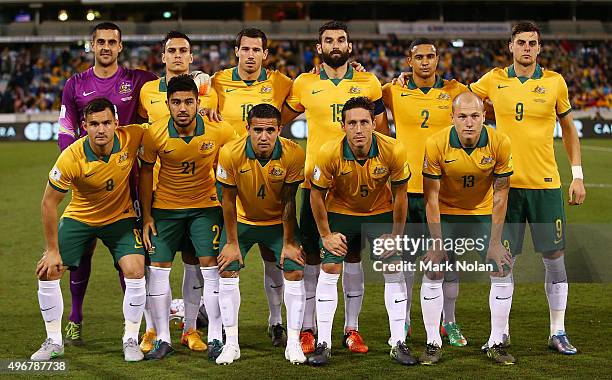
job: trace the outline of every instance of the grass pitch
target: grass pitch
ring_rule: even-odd
[[[517,365],[506,367],[495,366],[478,350],[489,334],[488,286],[486,282],[461,284],[456,315],[470,344],[466,348],[443,347],[443,362],[434,367],[402,367],[391,361],[387,344],[388,324],[384,304],[382,283],[367,283],[363,309],[360,319],[360,329],[371,350],[367,355],[349,354],[342,346],[343,307],[341,296],[334,325],[334,345],[331,365],[323,368],[290,365],[284,358],[284,349],[273,348],[266,334],[267,304],[263,290],[262,265],[257,250],[251,250],[241,275],[242,302],[240,316],[241,359],[233,365],[221,367],[207,361],[205,354],[192,353],[179,345],[180,331],[173,330],[173,341],[178,353],[162,362],[124,363],[121,350],[122,321],[122,294],[109,252],[99,243],[93,262],[93,271],[85,303],[83,336],[86,344],[83,348],[67,347],[65,355],[70,375],[76,378],[156,378],[205,376],[209,378],[311,378],[315,377],[396,379],[405,376],[436,378],[604,378],[612,376],[609,366],[612,350],[607,344],[607,338],[612,331],[612,301],[608,295],[612,290],[609,226],[612,221],[612,178],[609,167],[612,156],[612,140],[584,140],[583,157],[587,187],[587,201],[582,207],[566,207],[570,245],[566,263],[571,283],[566,322],[567,331],[580,354],[567,358],[550,351],[546,346],[548,334],[548,309],[542,282],[543,267],[539,256],[527,251],[518,259],[515,271],[517,280],[511,317],[512,353],[517,359]],[[0,343],[0,359],[24,360],[39,347],[45,335],[36,295],[35,264],[44,246],[39,207],[48,172],[59,152],[55,143],[2,143],[0,151],[0,254],[4,267],[1,279],[2,307],[0,311],[4,326]],[[420,314],[420,304],[414,296],[412,314],[414,335],[410,347],[418,356],[424,348],[425,334]],[[565,190],[571,177],[562,144],[556,142],[556,150]],[[182,267],[178,258],[171,277],[174,298],[180,298]],[[67,275],[62,286],[65,303],[64,321],[69,313],[70,301]],[[420,284],[415,284],[416,296]]]

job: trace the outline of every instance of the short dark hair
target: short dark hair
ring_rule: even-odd
[[[84,114],[85,120],[88,115],[95,113],[102,112],[109,109],[115,119],[115,112],[116,108],[112,102],[106,98],[96,98],[87,103],[84,109]]]
[[[540,39],[540,30],[536,23],[532,21],[520,21],[512,27],[511,41],[514,41],[516,35],[520,33],[529,32],[534,32],[536,33],[538,37],[538,42]]]
[[[347,35],[347,40],[349,34],[347,24],[343,22],[333,20],[335,21],[329,21],[322,25],[319,29],[319,43],[323,42],[322,41],[322,36],[325,31],[330,30],[343,30]]]
[[[360,97],[355,97],[348,100],[344,105],[342,111],[342,123],[344,124],[347,111],[354,109],[361,108],[369,111],[372,120],[374,120],[374,113],[375,107],[373,102],[367,97],[362,96]]]
[[[262,49],[265,50],[267,49],[267,38],[265,34],[262,30],[255,28],[244,28],[236,35],[235,44],[236,48],[240,48],[241,42],[242,37],[256,38],[260,38],[262,41]]]
[[[188,74],[182,74],[171,78],[167,85],[167,99],[170,99],[171,95],[176,92],[181,91],[188,91],[192,92],[197,99],[199,93],[198,88],[192,77]]]
[[[94,38],[97,31],[100,30],[114,30],[118,31],[119,35],[119,40],[121,41],[122,34],[121,30],[117,24],[110,22],[103,22],[98,24],[93,28],[91,35],[92,35],[92,39]]]
[[[189,45],[189,50],[191,53],[191,41],[189,37],[185,34],[181,32],[173,30],[169,32],[168,32],[165,37],[162,43],[162,49],[165,50],[166,43],[171,39],[178,38],[183,39],[187,41]]]
[[[272,119],[276,119],[279,127],[281,123],[281,113],[277,108],[270,104],[265,103],[261,103],[256,105],[248,112],[247,117],[247,122],[250,128],[251,124],[252,118]]]
[[[434,48],[436,55],[438,55],[438,50],[434,42],[431,40],[427,38],[418,38],[411,42],[411,43],[408,48],[410,58],[412,55],[412,51],[416,46],[421,45],[432,45]]]

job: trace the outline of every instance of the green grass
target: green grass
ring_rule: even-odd
[[[581,352],[573,357],[565,357],[549,351],[546,346],[548,331],[548,308],[541,281],[521,282],[521,273],[530,273],[529,279],[542,275],[543,271],[539,255],[526,253],[518,260],[516,268],[517,283],[511,319],[512,345],[510,352],[518,358],[517,366],[503,368],[491,364],[478,349],[489,334],[488,283],[463,283],[457,305],[457,316],[470,343],[463,349],[444,346],[444,359],[438,366],[405,368],[390,362],[387,345],[388,325],[384,304],[382,283],[368,283],[359,327],[371,349],[367,355],[348,354],[341,344],[343,306],[341,301],[336,314],[332,364],[325,368],[293,366],[284,360],[283,350],[272,347],[266,334],[267,312],[260,260],[256,251],[252,251],[246,261],[247,267],[241,274],[242,303],[240,317],[240,335],[242,358],[232,366],[220,367],[208,362],[203,354],[192,353],[178,345],[179,331],[173,329],[173,339],[178,354],[161,362],[124,363],[121,352],[122,318],[122,295],[110,255],[100,243],[93,261],[93,271],[85,304],[84,348],[67,347],[65,359],[69,362],[70,375],[80,378],[137,378],[186,377],[252,378],[273,377],[294,378],[319,377],[358,378],[417,376],[436,378],[528,378],[610,377],[609,361],[612,356],[607,340],[612,332],[611,311],[612,272],[603,270],[610,267],[610,245],[605,224],[612,220],[612,178],[608,165],[612,158],[612,140],[586,140],[583,151],[586,182],[600,187],[588,187],[587,203],[580,207],[567,207],[568,222],[581,224],[600,223],[596,236],[585,238],[582,233],[571,233],[567,264],[570,279],[586,281],[593,278],[601,283],[571,283],[566,325],[573,342]],[[0,282],[2,298],[1,319],[4,326],[0,343],[0,358],[23,360],[39,347],[45,335],[36,295],[37,284],[34,274],[35,264],[42,251],[43,243],[39,206],[47,174],[57,156],[56,144],[49,143],[2,143],[0,151],[0,254],[4,267]],[[416,353],[422,352],[425,337],[420,315],[420,305],[415,299],[412,310],[414,337],[411,346]],[[174,298],[180,297],[182,270],[179,259],[172,274]],[[564,182],[570,178],[568,164],[560,144],[555,144]],[[66,278],[62,286],[65,302],[65,319],[69,311],[70,299]],[[602,150],[587,149],[586,146],[606,148]],[[420,285],[415,283],[415,295]]]

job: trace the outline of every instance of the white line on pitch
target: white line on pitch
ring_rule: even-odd
[[[582,150],[583,149],[596,151],[607,152],[608,152],[612,153],[612,148],[596,146],[585,145],[581,145]]]
[[[612,184],[598,183],[587,183],[586,182],[585,187],[590,188],[612,188]],[[563,183],[563,186],[568,186],[571,184],[566,183]]]

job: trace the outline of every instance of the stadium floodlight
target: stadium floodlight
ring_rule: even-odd
[[[164,11],[162,14],[162,15],[164,19],[168,19],[172,17],[172,12],[170,11]]]
[[[69,16],[66,10],[60,10],[58,14],[58,20],[63,22],[68,20]]]
[[[460,48],[464,46],[464,41],[462,39],[458,39],[456,40],[452,40],[451,42],[452,46],[456,48]]]
[[[94,21],[96,16],[93,10],[88,10],[86,15],[86,19],[89,21]]]

